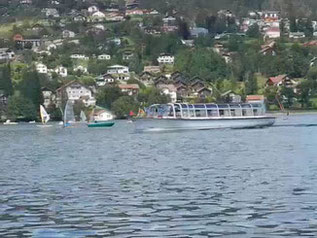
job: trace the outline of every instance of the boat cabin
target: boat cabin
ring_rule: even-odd
[[[264,104],[259,103],[225,104],[190,104],[173,103],[169,104],[157,104],[150,106],[147,110],[147,118],[178,119],[207,119],[224,118],[249,117],[255,117],[264,116],[265,112],[266,112]]]

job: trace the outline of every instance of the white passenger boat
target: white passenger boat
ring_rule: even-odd
[[[150,106],[146,111],[146,118],[142,119],[135,119],[136,131],[163,131],[186,130],[202,130],[222,128],[231,128],[235,129],[244,128],[258,128],[272,126],[275,122],[275,117],[266,115],[265,105],[261,103],[224,104],[182,104],[177,103],[173,104],[158,104]]]

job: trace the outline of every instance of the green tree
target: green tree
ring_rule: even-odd
[[[137,98],[140,103],[147,106],[154,104],[164,104],[170,102],[170,97],[166,95],[162,94],[160,90],[152,87],[148,88],[142,89]]]
[[[112,112],[116,115],[117,118],[121,119],[126,118],[129,116],[129,112],[132,111],[135,113],[137,113],[139,106],[138,102],[136,101],[134,97],[128,96],[123,96],[119,98],[114,102],[112,103],[111,108]]]
[[[99,89],[96,96],[97,104],[103,107],[110,108],[112,103],[122,96],[124,96],[123,95],[120,89],[116,86],[106,86]]]
[[[249,27],[248,31],[246,32],[247,36],[251,37],[252,38],[259,38],[261,35],[260,29],[258,25],[259,24],[253,24],[253,25]]]
[[[258,93],[257,92],[258,87],[257,82],[257,80],[254,74],[250,72],[247,72],[245,75],[245,80],[244,78],[245,84],[245,91],[246,95],[250,95]]]
[[[281,88],[281,92],[280,93],[284,100],[283,99],[284,103],[284,106],[287,108],[293,107],[292,106],[294,102],[295,96],[296,96],[293,89],[288,87],[285,87],[285,86]]]
[[[14,95],[9,97],[8,104],[8,116],[10,119],[17,120],[35,120],[37,117],[37,109],[30,99],[29,99],[17,94]]]
[[[28,70],[23,72],[22,76],[22,80],[20,84],[19,85],[19,89],[22,95],[23,96],[28,99],[37,107],[43,102],[43,98],[42,96],[40,80],[39,75],[36,71],[30,70],[32,71]]]
[[[11,69],[10,64],[6,64],[8,65],[2,65],[2,67],[0,67],[0,90],[4,90],[2,91],[7,95],[11,95],[13,93],[13,89],[11,77]]]

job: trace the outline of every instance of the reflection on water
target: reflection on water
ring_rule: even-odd
[[[316,185],[317,173],[316,149],[317,143],[317,127],[296,126],[316,123],[317,116],[294,116],[284,121],[280,119],[275,127],[250,130],[227,130],[193,131],[181,133],[138,134],[133,132],[133,125],[121,121],[113,128],[90,129],[86,128],[61,129],[57,126],[50,128],[40,128],[30,125],[24,125],[8,127],[0,126],[0,152],[0,237],[172,237],[285,237],[314,236],[317,232],[317,189]]]

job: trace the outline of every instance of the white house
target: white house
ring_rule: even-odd
[[[306,36],[304,32],[290,32],[289,34],[289,38],[295,39],[299,39],[307,37]]]
[[[161,64],[174,64],[174,56],[173,56],[169,54],[164,54],[166,53],[162,54],[157,58],[158,63]]]
[[[107,73],[108,74],[127,74],[131,73],[129,71],[129,67],[120,65],[114,65],[109,67],[108,66]]]
[[[267,29],[265,33],[265,37],[270,38],[268,39],[280,38],[281,34],[280,29],[276,27],[272,27],[268,29]]]
[[[53,43],[52,43],[48,45],[47,45],[46,49],[49,51],[57,49],[57,45]]]
[[[99,30],[104,31],[105,29],[104,25],[100,24],[97,24],[93,26],[94,28]]]
[[[80,65],[78,66],[73,69],[75,72],[79,72],[86,73],[88,72],[88,69],[85,67]]]
[[[113,114],[110,111],[106,110],[100,110],[96,112],[95,112],[94,116],[94,120],[99,122],[113,120],[114,118]]]
[[[13,59],[15,57],[15,53],[11,50],[8,48],[0,48],[0,61],[7,61]]]
[[[172,84],[159,84],[158,83],[157,88],[161,90],[161,91],[164,95],[168,95],[170,98],[172,103],[175,103],[177,100],[177,88]]]
[[[46,108],[48,108],[50,104],[55,104],[56,95],[55,94],[52,90],[44,87],[44,88],[41,89],[43,97],[43,106]]]
[[[96,78],[96,83],[98,87],[102,87],[106,85],[106,84],[110,84],[115,82],[115,78],[112,75],[108,74],[103,74],[105,75],[100,75],[100,76]]]
[[[98,60],[111,60],[111,56],[107,54],[100,54],[102,55],[98,55],[97,59],[98,57]]]
[[[105,20],[106,18],[105,14],[99,11],[95,12],[92,14],[92,21],[95,22],[101,22]]]
[[[76,59],[89,60],[89,57],[85,56],[87,55],[79,54],[73,54],[69,57],[72,59]]]
[[[92,6],[88,7],[88,12],[91,13],[98,12],[99,10],[100,9],[96,6]]]
[[[64,30],[62,33],[62,37],[65,39],[66,38],[74,38],[76,34],[73,32],[68,30]]]
[[[60,17],[58,10],[54,8],[46,8],[41,11],[44,12],[47,18],[48,17],[52,17],[56,18]]]
[[[67,70],[68,69],[62,66],[59,66],[55,68],[54,72],[61,76],[62,77],[67,77],[68,73]]]
[[[93,97],[93,93],[91,89],[88,87],[76,81],[73,81],[69,83],[64,85],[58,89],[56,91],[58,101],[60,105],[62,103],[62,99],[66,97],[69,100],[75,101],[76,100],[83,100],[86,106],[93,106],[97,103],[96,102],[95,98]]]
[[[37,63],[36,66],[36,71],[39,73],[43,74],[47,74],[48,73],[48,69],[47,66],[41,63]]]

